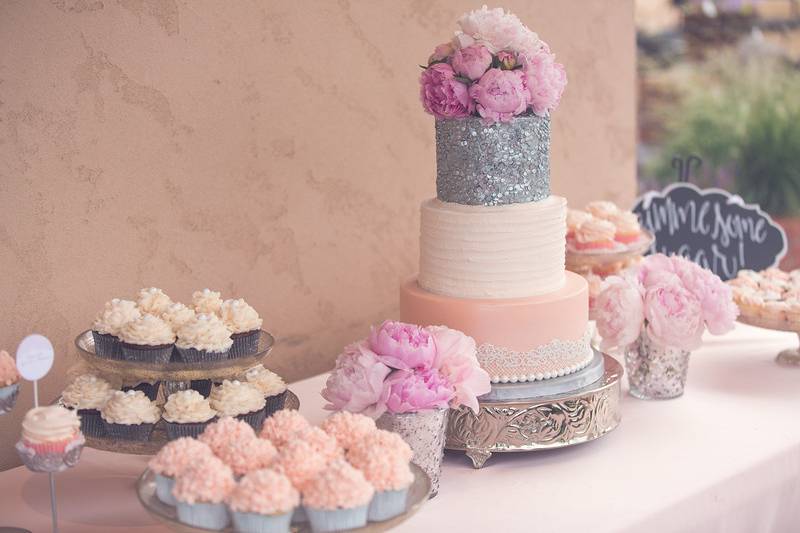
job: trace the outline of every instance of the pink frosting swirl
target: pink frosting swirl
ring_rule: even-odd
[[[194,461],[177,477],[173,491],[173,495],[178,501],[191,504],[200,503],[222,503],[234,488],[236,484],[231,469],[218,458],[211,456],[204,456]]]
[[[396,433],[384,430],[377,430],[367,436],[353,446],[350,451],[348,457],[352,453],[355,457],[362,456],[366,456],[372,453],[372,450],[376,450],[380,453],[406,463],[410,461],[413,455],[413,452],[409,445]]]
[[[304,505],[311,508],[328,510],[345,509],[350,509],[362,506],[369,503],[374,493],[374,488],[366,479],[363,473],[356,469],[344,460],[337,460],[328,465],[328,467],[316,475],[304,488],[302,492]]]
[[[343,451],[336,439],[319,428],[313,427],[304,430],[295,434],[294,438],[307,442],[315,451],[323,456],[327,462],[342,457]]]
[[[347,452],[347,460],[356,468],[360,470],[377,491],[402,490],[411,485],[414,477],[409,467],[409,463],[396,454],[387,453],[379,448],[357,447]]]
[[[178,439],[171,441],[161,448],[157,455],[150,460],[148,464],[149,468],[158,474],[169,477],[175,477],[179,475],[189,466],[195,462],[201,457],[207,456],[212,457],[212,450],[205,444],[195,439],[187,437],[183,437]]]
[[[264,515],[278,515],[287,513],[299,505],[299,494],[286,476],[273,470],[264,469],[254,471],[244,476],[229,496],[228,503],[231,510],[246,513],[256,513]]]
[[[3,349],[0,353],[0,386],[9,386],[19,382],[20,377],[16,367],[15,360]]]
[[[341,411],[332,415],[321,424],[321,428],[328,434],[335,438],[339,444],[345,449],[349,449],[355,444],[376,430],[376,426],[374,420],[367,416],[346,411]]]
[[[253,437],[240,440],[232,440],[217,449],[216,454],[223,462],[229,466],[236,475],[243,475],[253,471],[268,467],[277,459],[278,452],[270,441]]]
[[[290,440],[295,433],[311,427],[308,421],[296,410],[285,409],[278,411],[265,420],[260,433],[260,437],[270,440],[276,447],[280,448]]]
[[[294,440],[285,445],[280,451],[279,464],[279,470],[287,476],[298,490],[302,490],[303,486],[311,479],[324,469],[328,463],[324,456],[317,452],[309,443],[299,440]]]
[[[256,437],[254,430],[250,425],[243,421],[229,417],[224,417],[218,421],[207,426],[198,438],[202,442],[209,446],[215,454],[231,442],[253,439]]]

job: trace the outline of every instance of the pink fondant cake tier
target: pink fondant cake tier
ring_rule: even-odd
[[[530,381],[560,376],[587,366],[592,357],[587,330],[588,322],[588,286],[584,278],[571,272],[566,272],[562,289],[545,294],[522,298],[504,299],[466,299],[433,294],[422,289],[414,279],[401,286],[400,313],[402,321],[422,325],[443,325],[462,331],[475,339],[479,349],[478,357],[494,382]]]

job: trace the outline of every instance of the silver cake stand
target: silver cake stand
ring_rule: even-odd
[[[654,238],[649,232],[642,230],[642,234],[639,239],[626,245],[621,245],[617,248],[606,250],[578,250],[567,244],[566,255],[566,269],[582,275],[600,269],[604,269],[614,265],[618,265],[618,269],[622,269],[632,261],[646,253],[653,246]]]
[[[785,320],[778,320],[770,319],[754,315],[748,315],[741,313],[736,321],[749,325],[765,329],[796,333],[800,340],[800,326],[792,324]],[[800,367],[800,341],[798,347],[786,349],[778,353],[775,360],[778,365],[790,367]]]
[[[523,452],[561,448],[595,440],[616,428],[621,420],[620,408],[622,367],[615,359],[595,351],[595,358],[587,368],[572,375],[528,384],[495,384],[490,394],[480,400],[478,415],[468,408],[453,409],[449,415],[446,449],[464,451],[476,468],[481,468],[494,453]]]

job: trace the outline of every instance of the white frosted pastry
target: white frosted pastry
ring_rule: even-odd
[[[169,396],[164,406],[164,411],[163,418],[169,422],[178,423],[196,423],[205,422],[216,416],[216,412],[211,407],[209,401],[198,392],[194,390],[184,390],[173,393]]]
[[[594,216],[587,212],[575,209],[568,209],[566,217],[567,228],[569,233],[574,233],[580,226],[582,224],[588,220],[592,219]]]
[[[220,316],[225,325],[234,333],[244,333],[254,331],[261,329],[263,321],[253,307],[248,304],[242,298],[225,300],[220,309]]]
[[[594,218],[582,224],[576,233],[575,238],[578,243],[588,244],[597,243],[607,243],[612,242],[616,233],[616,226],[609,221],[598,218]]]
[[[266,403],[264,396],[260,390],[253,384],[239,381],[224,380],[222,384],[213,388],[209,398],[211,407],[218,412],[220,416],[236,416],[255,412],[265,407]]]
[[[115,298],[105,304],[104,308],[95,319],[92,325],[92,329],[98,333],[118,336],[121,329],[128,323],[141,317],[141,313],[135,302],[128,300],[117,299]]]
[[[80,420],[76,412],[57,405],[35,407],[25,414],[22,424],[22,437],[27,441],[34,444],[38,443],[57,442],[69,439],[80,433]]]
[[[172,328],[175,333],[185,324],[196,316],[196,314],[194,310],[181,303],[173,303],[162,313],[161,318],[167,322]]]
[[[232,333],[216,315],[201,313],[182,326],[178,333],[178,338],[176,344],[177,348],[193,348],[197,350],[203,350],[216,353],[228,351],[233,343],[231,336]]]
[[[423,202],[421,209],[420,268],[418,281],[420,286],[430,292],[442,295],[465,298],[519,298],[557,291],[564,283],[566,220],[566,200],[555,195],[542,201],[498,206],[477,206],[448,203],[433,199]]]
[[[142,312],[152,314],[158,316],[162,314],[172,303],[171,298],[164,293],[161,289],[153,287],[141,289],[138,294],[137,303]]]
[[[145,314],[139,318],[125,325],[122,329],[119,336],[122,341],[129,344],[139,345],[156,346],[172,344],[175,340],[175,335],[171,327],[162,319],[156,316],[149,314]]]
[[[267,369],[262,365],[258,365],[250,369],[245,374],[245,381],[254,385],[261,391],[264,396],[273,396],[283,393],[287,388],[283,379],[275,373]]]
[[[213,291],[207,288],[200,291],[194,292],[192,296],[192,304],[196,313],[209,313],[218,314],[223,302],[220,296],[220,292]]]
[[[101,416],[107,423],[123,424],[127,425],[149,423],[156,423],[160,417],[160,410],[156,404],[150,400],[142,391],[130,390],[126,392],[120,391],[115,391],[110,397],[101,411]]]
[[[101,409],[105,404],[114,390],[111,386],[108,381],[91,374],[85,374],[79,376],[68,385],[62,393],[62,403],[66,406],[75,409]]]
[[[618,207],[613,202],[607,201],[595,201],[586,205],[585,210],[594,216],[603,219],[609,219],[620,211]]]

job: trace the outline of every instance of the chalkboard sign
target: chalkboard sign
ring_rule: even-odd
[[[633,210],[639,217],[642,226],[654,235],[655,240],[652,251],[669,255],[676,254],[686,257],[711,270],[725,280],[735,277],[740,269],[760,270],[776,265],[786,253],[787,242],[784,230],[756,205],[745,204],[741,197],[716,188],[700,189],[689,183],[674,183],[662,190],[645,193],[637,201]]]

